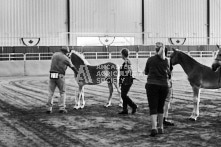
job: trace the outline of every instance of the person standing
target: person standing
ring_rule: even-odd
[[[76,69],[69,58],[67,56],[69,52],[69,48],[67,47],[62,47],[60,50],[60,52],[55,52],[52,57],[51,62],[50,72],[49,87],[49,93],[47,105],[47,109],[46,113],[52,113],[53,101],[53,97],[56,87],[58,87],[60,93],[60,97],[58,102],[59,108],[59,112],[62,113],[67,113],[65,102],[66,100],[66,94],[65,89],[66,91],[65,78],[65,73],[68,65],[77,75],[77,71]]]
[[[171,100],[172,90],[172,74],[170,74],[169,79],[169,89],[168,94],[166,98],[164,106],[163,123],[165,126],[173,126],[175,125],[174,122],[173,122],[170,120],[168,120],[168,114],[170,107]],[[169,62],[170,68],[171,73],[172,73],[173,67],[171,63],[172,62]],[[168,52],[167,48],[165,48],[165,56],[168,57],[167,54]],[[168,61],[170,61],[169,58]]]
[[[154,137],[158,134],[164,134],[163,121],[164,105],[166,97],[167,97],[169,89],[169,79],[170,73],[169,64],[167,59],[165,56],[165,47],[162,42],[157,42],[156,45],[156,55],[149,58],[148,59],[146,63],[146,66],[144,71],[145,75],[149,75],[147,77],[147,82],[145,86],[146,91],[148,100],[150,113],[151,119],[151,126],[152,124],[151,132],[150,136]],[[157,119],[159,122],[159,127],[157,130]]]
[[[129,55],[129,50],[125,48],[124,47],[121,51],[122,58],[124,61],[120,70],[120,77],[119,82],[121,89],[121,95],[123,102],[123,111],[118,113],[120,114],[127,115],[128,113],[128,108],[126,107],[130,106],[132,109],[132,114],[135,114],[137,109],[137,105],[132,101],[128,95],[127,95],[133,83],[132,71],[131,67],[131,63],[128,57]]]

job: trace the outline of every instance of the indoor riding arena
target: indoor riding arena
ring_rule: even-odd
[[[219,52],[221,45],[221,0],[215,0],[6,0],[0,0],[0,126],[1,130],[0,137],[0,146],[5,147],[115,147],[147,147],[156,146],[171,147],[220,146],[221,138],[221,88],[221,69],[212,70],[213,62],[218,62]],[[86,76],[88,83],[84,87],[81,95],[78,77],[79,72],[75,73],[68,67],[65,74],[66,101],[65,101],[67,113],[60,113],[60,90],[56,88],[53,97],[53,110],[46,114],[49,95],[50,71],[53,55],[65,48],[70,50],[70,56],[67,54],[74,67],[78,60],[72,60],[71,53],[76,53],[86,66],[95,66],[110,62],[120,68],[124,62],[121,50],[127,48],[130,52],[129,57],[133,73],[133,82],[128,95],[138,106],[135,114],[131,114],[132,109],[128,107],[129,115],[120,115],[122,108],[119,104],[121,99],[117,89],[113,86],[111,105],[107,107],[110,86],[106,77],[100,84],[90,84],[90,76]],[[170,98],[170,107],[168,111],[168,119],[175,125],[171,126],[164,125],[164,133],[154,137],[150,137],[151,127],[151,119],[149,105],[145,87],[148,75],[143,74],[149,57],[157,56],[156,47],[157,42],[163,43],[168,51],[167,56],[173,68],[171,76],[172,84]],[[192,81],[199,79],[197,88],[202,90],[195,96]],[[84,98],[85,106],[76,107],[78,98]],[[191,63],[195,63],[201,70],[195,71],[196,76],[191,76],[195,68]],[[201,85],[202,83],[207,85],[212,82],[216,87],[206,87]],[[183,59],[181,55],[187,56],[192,62]],[[181,53],[174,61],[175,52]],[[203,76],[207,76],[207,82],[204,82]],[[118,75],[121,73],[118,68]]]

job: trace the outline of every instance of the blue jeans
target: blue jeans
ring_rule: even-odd
[[[66,97],[65,88],[66,90],[65,80],[65,76],[63,75],[59,75],[59,78],[57,79],[49,79],[49,93],[47,105],[49,109],[52,109],[53,103],[53,98],[54,92],[57,86],[58,88],[60,93],[60,97],[58,102],[58,106],[61,108],[59,108],[60,110],[65,109],[66,105],[65,106]]]

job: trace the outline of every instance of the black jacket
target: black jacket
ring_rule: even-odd
[[[145,75],[148,75],[147,79],[147,83],[151,84],[162,85],[168,86],[169,84],[169,80],[171,77],[171,72],[172,68],[169,64],[169,63],[168,59],[162,60],[159,55],[156,55],[149,58],[148,58],[145,69]]]
[[[129,59],[126,59],[122,65],[120,71],[120,75],[119,84],[122,85],[129,85],[133,84],[133,79],[132,74],[131,63]]]

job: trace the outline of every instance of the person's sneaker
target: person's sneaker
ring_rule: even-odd
[[[66,109],[63,109],[59,110],[59,113],[67,113],[67,110]]]
[[[132,107],[132,111],[131,114],[135,114],[137,110],[138,106],[136,105],[133,109]]]
[[[164,130],[162,128],[158,128],[158,134],[164,134]]]
[[[155,137],[158,133],[159,132],[155,129],[152,129],[150,135],[151,137]]]
[[[174,126],[175,125],[172,121],[166,120],[164,117],[163,124],[166,126]]]
[[[123,112],[120,112],[117,114],[126,115],[128,114],[128,111],[121,111]]]

